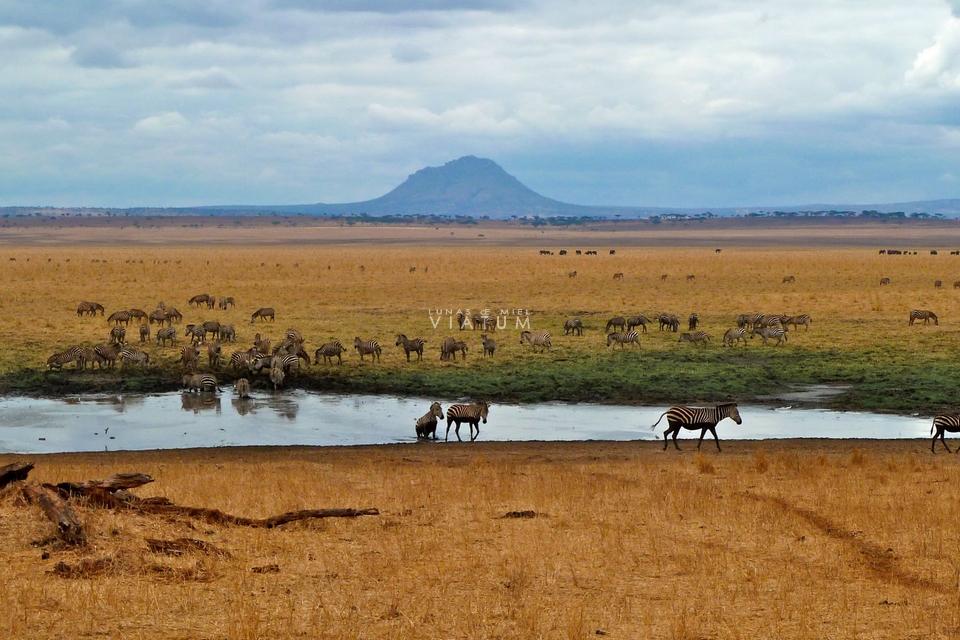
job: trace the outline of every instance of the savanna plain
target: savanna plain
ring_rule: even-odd
[[[0,633],[6,637],[339,638],[561,638],[952,637],[960,634],[960,468],[956,456],[930,452],[930,441],[725,440],[723,452],[682,439],[680,453],[657,442],[487,443],[478,442],[323,448],[254,448],[0,456],[0,464],[34,462],[28,482],[79,481],[138,471],[156,479],[134,493],[257,519],[304,508],[376,508],[380,515],[302,521],[269,529],[217,523],[183,514],[161,516],[70,500],[87,533],[87,545],[73,548],[49,541],[57,530],[13,483],[0,492],[0,544],[6,561],[0,571]],[[214,319],[237,326],[237,349],[247,349],[256,330],[278,342],[288,327],[300,329],[310,350],[336,337],[349,348],[355,336],[381,340],[383,360],[375,364],[347,351],[343,365],[311,365],[287,384],[321,390],[399,393],[492,401],[488,431],[513,401],[558,400],[645,403],[757,402],[814,383],[839,387],[824,406],[931,414],[956,406],[960,260],[947,246],[917,245],[917,255],[886,256],[873,247],[764,246],[763,242],[666,248],[576,234],[527,232],[522,242],[491,240],[497,232],[478,229],[472,242],[412,246],[365,240],[309,245],[152,242],[146,229],[143,242],[68,244],[9,243],[0,250],[0,369],[7,392],[163,391],[179,385],[178,347],[146,346],[152,365],[124,371],[46,371],[47,356],[72,345],[107,341],[106,317],[77,317],[80,300],[99,301],[107,310],[177,306],[188,323]],[[703,347],[678,342],[678,334],[651,328],[638,347],[607,347],[603,328],[610,316],[697,313],[712,342]],[[785,345],[721,347],[721,337],[740,313],[810,314],[810,329],[790,330]],[[494,358],[482,358],[478,332],[458,330],[447,311],[504,311],[509,325],[490,334],[498,342]],[[539,354],[519,344],[518,318],[552,334],[553,348]],[[438,344],[449,335],[468,341],[468,359],[441,363]],[[198,292],[236,298],[228,310],[187,308],[187,300]],[[427,339],[424,361],[407,363],[396,333]],[[146,538],[202,541],[172,557],[150,550]],[[908,326],[910,309],[935,310],[940,324]],[[264,305],[276,308],[275,323],[250,323],[250,313]],[[583,317],[584,336],[563,336],[563,320]],[[201,364],[227,384],[236,376],[228,368]],[[265,380],[254,380],[254,393],[272,393]],[[216,230],[189,228],[184,233],[216,236]],[[71,572],[86,560],[99,570]]]

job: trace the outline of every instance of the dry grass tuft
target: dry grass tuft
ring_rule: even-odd
[[[702,452],[698,450],[696,454],[696,465],[700,474],[711,474],[715,473],[715,467],[712,461],[705,456],[704,456]]]
[[[757,472],[761,474],[765,473],[769,468],[770,464],[767,458],[765,450],[761,447],[757,451],[755,455],[755,462],[754,466]]]

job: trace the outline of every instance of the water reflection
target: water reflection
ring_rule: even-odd
[[[193,393],[185,392],[181,394],[181,408],[185,411],[192,411],[195,415],[203,411],[215,410],[217,414],[221,414],[221,400],[215,393],[209,392]]]
[[[245,416],[249,414],[255,414],[264,409],[268,409],[274,412],[279,416],[290,421],[295,421],[300,411],[299,402],[293,397],[283,394],[272,394],[264,397],[236,398],[231,399],[231,403],[239,416]]]
[[[231,403],[236,411],[241,416],[245,416],[253,412],[254,412],[256,404],[253,398],[232,398]]]
[[[63,402],[69,405],[80,405],[85,402],[109,407],[118,413],[123,413],[129,410],[135,410],[139,408],[144,404],[146,396],[137,393],[137,395],[119,396],[112,395],[98,396],[89,398],[71,397],[63,398]]]

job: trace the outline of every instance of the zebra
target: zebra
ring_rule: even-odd
[[[211,367],[218,367],[222,353],[222,344],[218,341],[206,344],[207,348],[208,362]]]
[[[202,326],[193,324],[187,324],[184,328],[184,336],[190,339],[191,344],[198,345],[202,340],[203,335]]]
[[[196,390],[202,393],[208,392],[223,391],[219,387],[216,377],[210,374],[198,374],[188,375],[186,374],[182,376],[182,387],[191,391]]]
[[[695,275],[691,274],[686,276],[686,281],[688,282],[695,281],[696,277]]]
[[[681,334],[678,342],[690,342],[691,344],[700,343],[703,348],[709,343],[709,337],[704,331],[697,331],[699,332],[685,333]]]
[[[418,361],[422,360],[425,341],[420,338],[408,339],[405,334],[397,334],[396,346],[402,346],[405,352],[407,360],[409,363],[411,351],[412,352],[416,353]]]
[[[207,304],[211,297],[210,294],[203,293],[205,294],[199,294],[192,297],[188,300],[188,306],[191,306],[195,304],[198,308],[203,304]]]
[[[241,369],[250,371],[251,369],[252,360],[261,354],[255,350],[250,351],[235,351],[231,354],[230,361],[230,365],[233,369],[235,373],[239,373]]]
[[[520,338],[520,343],[522,346],[525,341],[529,343],[531,347],[531,351],[534,352],[539,345],[542,353],[547,348],[552,348],[550,333],[543,331],[536,332],[522,331]]]
[[[782,283],[786,284],[787,283],[795,283],[795,276],[791,275],[789,275],[783,277]]]
[[[270,379],[275,391],[277,391],[283,385],[285,377],[284,370],[280,367],[271,367],[270,372]]]
[[[455,338],[447,336],[441,343],[440,361],[447,361],[451,359],[451,355],[455,360],[455,354],[457,341]]]
[[[99,344],[94,347],[94,354],[99,357],[100,365],[102,370],[104,364],[107,364],[111,368],[115,367],[116,361],[120,354],[122,348],[121,344],[112,343],[108,344]]]
[[[718,405],[712,408],[695,408],[679,406],[672,407],[660,417],[650,429],[655,429],[664,416],[667,416],[668,427],[664,432],[664,451],[668,445],[668,439],[671,434],[674,446],[678,451],[677,437],[682,427],[691,430],[700,429],[701,432],[697,448],[699,449],[706,432],[710,431],[714,437],[718,450],[721,450],[715,428],[718,423],[728,417],[732,419],[739,425],[742,421],[736,403],[727,403]]]
[[[607,335],[607,347],[609,347],[615,343],[619,343],[622,349],[625,348],[626,343],[633,343],[635,347],[640,347],[639,335],[638,332],[631,330],[611,333]]]
[[[254,340],[254,348],[255,348],[262,353],[272,353],[271,345],[271,341],[267,338],[261,338],[260,334],[256,332]]]
[[[801,324],[805,326],[805,330],[809,331],[809,327],[812,320],[809,315],[805,314],[799,314],[801,315],[787,317],[782,323],[784,329],[786,330],[787,325],[792,325],[796,328]]]
[[[956,281],[955,281],[953,285],[953,288],[956,289],[960,288],[960,280]]]
[[[416,435],[418,439],[428,439],[432,435],[433,439],[437,440],[436,431],[437,423],[438,419],[442,420],[444,417],[442,407],[439,402],[433,402],[428,412],[417,420],[415,424]]]
[[[84,368],[85,356],[83,348],[78,346],[74,346],[62,352],[54,354],[48,358],[47,363],[49,370],[55,369],[62,370],[62,365],[76,361],[78,370]]]
[[[169,339],[171,346],[176,344],[177,329],[171,327],[165,327],[160,329],[156,333],[156,342],[157,346],[166,346],[166,343]]]
[[[575,270],[573,271],[572,271],[567,274],[569,278],[575,278],[577,275],[577,271]]]
[[[98,310],[100,312],[101,316],[104,315],[105,310],[103,306],[95,302],[83,301],[78,305],[77,312],[78,317],[87,314],[95,316]]]
[[[615,316],[610,318],[606,324],[604,329],[605,333],[610,332],[613,327],[622,331],[626,329],[626,319],[621,316]]]
[[[107,318],[107,323],[112,322],[119,326],[121,324],[129,325],[132,316],[129,311],[125,310],[121,310],[115,312]]]
[[[761,336],[763,345],[767,344],[768,339],[776,339],[777,341],[776,346],[780,346],[782,342],[786,342],[787,338],[786,333],[783,328],[777,327],[772,327],[756,328],[756,327],[751,330],[751,339],[757,335]]]
[[[497,322],[495,318],[487,316],[474,316],[473,320],[474,322],[474,330],[488,331],[493,332],[497,330]]]
[[[788,316],[773,314],[764,314],[762,318],[754,326],[758,328],[771,327],[782,327],[786,332],[786,327],[783,326],[783,322]]]
[[[271,368],[281,368],[286,376],[299,371],[300,365],[300,357],[296,354],[291,354],[293,353],[273,357],[270,363]]]
[[[679,329],[679,320],[675,314],[668,314],[659,314],[658,319],[661,332],[665,327],[669,327],[672,332],[676,333]]]
[[[935,288],[937,289],[941,289],[942,287],[942,281],[940,280],[936,280],[934,284]]]
[[[201,340],[205,341],[207,332],[212,334],[215,340],[220,340],[220,330],[221,324],[217,321],[207,321],[194,327],[194,335],[198,335]]]
[[[938,438],[940,439],[948,453],[951,452],[944,439],[944,433],[949,432],[954,433],[960,431],[960,414],[937,414],[934,419],[931,428],[931,434],[936,430],[932,440],[931,449],[935,454],[935,444]],[[960,451],[959,448],[954,451]]]
[[[302,334],[295,328],[288,328],[285,332],[283,342],[289,344],[302,345],[304,341]]]
[[[457,325],[458,323],[459,330],[464,331],[465,325],[469,323],[469,319],[465,316],[466,315],[459,310],[456,315]]]
[[[933,319],[934,324],[938,326],[938,318],[934,312],[927,310],[912,310],[909,315],[909,325],[912,326],[916,320],[923,320],[925,325],[930,323],[928,322]]]
[[[182,322],[183,318],[182,314],[174,307],[168,307],[165,311],[165,318],[168,326],[171,326],[174,320],[178,322]]]
[[[632,330],[638,326],[642,327],[642,332],[647,334],[647,324],[651,320],[642,314],[627,318],[626,325],[626,330]]]
[[[219,297],[219,309],[226,310],[230,306],[235,307],[235,302],[233,297]]]
[[[459,351],[461,354],[461,359],[465,360],[467,355],[468,347],[467,343],[464,341],[456,341],[453,346],[453,352]]]
[[[890,285],[891,281],[890,277],[885,277],[880,280],[880,286]]]
[[[329,360],[332,365],[332,358],[337,356],[339,365],[342,365],[342,353],[346,351],[346,350],[339,341],[334,340],[334,341],[326,343],[316,350],[314,364],[320,364],[320,359],[322,356],[325,364]]]
[[[251,323],[255,323],[256,319],[259,318],[264,322],[268,317],[272,323],[275,319],[275,312],[274,308],[260,308],[251,315]]]
[[[120,344],[124,344],[126,336],[126,328],[119,325],[117,325],[112,328],[110,332],[109,337],[110,342]]]
[[[479,424],[481,420],[486,425],[490,406],[485,402],[481,402],[473,405],[455,404],[448,408],[447,413],[447,426],[445,440],[446,442],[448,439],[450,427],[455,421],[456,425],[455,434],[457,437],[458,441],[462,441],[459,435],[459,429],[462,422],[468,422],[470,426],[470,442],[474,441],[479,435]],[[473,433],[476,428],[476,434]]]
[[[148,314],[141,309],[133,308],[128,310],[132,319],[136,319],[142,321],[148,319]]]
[[[740,314],[737,318],[737,326],[743,328],[752,327],[756,326],[765,318],[766,314],[760,313],[755,313],[751,314]]]
[[[235,386],[235,390],[238,398],[243,399],[248,399],[250,396],[250,383],[248,379],[244,378],[241,378],[236,381]]]
[[[360,355],[361,361],[363,361],[363,356],[367,354],[371,355],[372,360],[380,361],[380,355],[382,351],[378,341],[374,340],[365,341],[360,339],[359,337],[355,337],[354,346]]]
[[[699,316],[695,313],[691,313],[688,318],[688,331],[695,331],[699,322]]]
[[[746,330],[742,327],[737,328],[732,328],[727,330],[723,338],[723,346],[736,346],[737,343],[742,340],[745,348],[747,344],[746,339]]]
[[[613,275],[613,279],[614,281],[619,280],[623,280],[624,276],[624,273],[620,272],[618,272]]]
[[[94,348],[89,347],[87,348],[83,348],[83,367],[80,368],[85,368],[87,362],[91,363],[90,364],[92,370],[99,364],[101,371],[105,362],[104,358],[98,354]]]
[[[158,309],[148,314],[148,323],[152,324],[156,323],[162,325],[168,320],[165,310]]]
[[[195,346],[189,345],[180,348],[180,357],[179,361],[183,366],[184,369],[193,369],[195,370],[199,363],[199,351]]]
[[[129,347],[121,350],[120,354],[121,368],[125,368],[129,364],[138,364],[142,367],[146,367],[150,362],[149,354],[139,349]]]
[[[308,354],[300,344],[285,344],[281,343],[273,352],[273,356],[281,356],[292,355],[300,359],[304,360],[306,366],[310,366],[311,360]]]
[[[568,335],[575,332],[577,336],[582,336],[583,332],[583,324],[581,318],[575,317],[567,320],[564,324],[564,335]]]
[[[229,341],[232,342],[236,342],[236,332],[235,328],[233,324],[224,324],[220,326],[220,336],[221,340],[225,342]]]
[[[142,343],[148,342],[150,338],[150,333],[151,333],[149,325],[144,324],[141,325],[139,331],[141,344]]]
[[[483,358],[488,356],[493,357],[496,346],[496,342],[493,340],[488,338],[486,334],[482,334],[481,339],[483,350]]]

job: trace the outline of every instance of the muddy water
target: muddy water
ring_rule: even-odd
[[[299,392],[261,395],[244,401],[226,392],[215,396],[183,393],[117,396],[80,396],[56,399],[15,397],[0,398],[0,452],[35,453],[108,450],[129,450],[258,445],[348,445],[415,442],[414,421],[428,410],[431,400],[374,396],[344,396]],[[668,407],[636,407],[552,403],[529,405],[492,405],[488,425],[481,424],[481,440],[652,440],[665,429],[665,419],[654,433],[650,427]],[[717,428],[721,440],[793,438],[929,438],[930,418],[786,408],[740,407],[743,425],[725,419]],[[468,440],[469,427],[464,424],[460,436]],[[700,432],[683,432],[682,438],[698,437]],[[442,441],[446,426],[440,424],[437,432]]]

